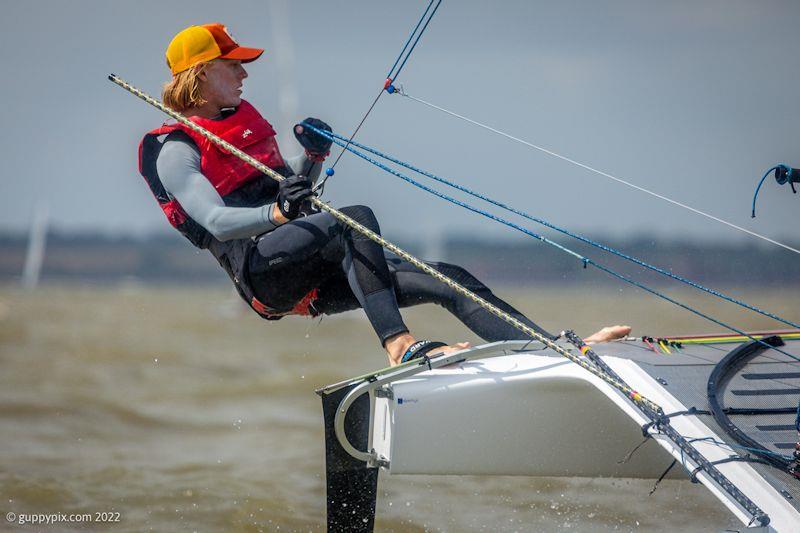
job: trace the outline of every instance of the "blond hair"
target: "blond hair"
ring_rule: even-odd
[[[178,112],[183,112],[191,108],[203,105],[207,101],[201,96],[198,76],[207,63],[201,63],[194,66],[173,76],[172,80],[165,84],[162,91],[162,100],[165,105]]]

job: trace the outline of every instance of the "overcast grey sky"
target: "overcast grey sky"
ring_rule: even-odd
[[[445,0],[399,80],[407,91],[761,233],[796,242],[800,198],[771,180],[763,186],[758,219],[749,219],[751,196],[762,171],[778,161],[800,166],[800,33],[800,1],[509,1]],[[223,21],[242,44],[267,48],[262,59],[250,65],[244,95],[277,124],[281,87],[297,87],[297,120],[309,115],[324,119],[340,132],[349,133],[366,109],[427,1],[286,1],[288,23],[274,24],[282,11],[271,1],[2,1],[0,44],[3,51],[2,99],[6,102],[2,133],[2,195],[0,231],[25,229],[38,198],[48,202],[52,223],[59,229],[141,233],[167,230],[167,224],[136,170],[136,146],[142,134],[165,120],[161,114],[105,79],[112,71],[155,96],[169,76],[163,51],[173,34],[190,24]],[[623,235],[652,231],[664,237],[739,240],[735,232],[596,175],[492,135],[397,96],[382,98],[358,139],[573,230]],[[407,237],[442,231],[473,231],[488,238],[509,232],[475,215],[447,205],[350,156],[345,156],[324,196],[338,206],[365,202],[376,210],[386,235]],[[291,43],[294,66],[281,67],[277,42],[283,29]],[[284,155],[297,153],[295,140],[284,136]]]

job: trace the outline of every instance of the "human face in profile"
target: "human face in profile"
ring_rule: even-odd
[[[218,59],[208,63],[199,75],[201,95],[208,102],[204,105],[218,112],[226,108],[236,107],[240,105],[243,81],[248,75],[241,62],[237,60]]]

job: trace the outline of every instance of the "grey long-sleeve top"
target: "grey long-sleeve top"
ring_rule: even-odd
[[[179,202],[186,214],[202,226],[217,239],[221,241],[255,236],[272,230],[281,224],[272,218],[274,203],[252,208],[226,206],[222,198],[201,171],[201,157],[198,147],[184,142],[170,140],[165,142],[156,161],[158,175],[167,192]],[[315,183],[321,171],[321,163],[312,163],[304,154],[284,160],[287,165],[296,175],[307,169],[306,176]]]

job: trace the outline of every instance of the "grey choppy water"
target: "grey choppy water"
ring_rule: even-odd
[[[120,512],[120,521],[112,524],[37,526],[2,523],[0,529],[59,531],[91,529],[121,531],[316,531],[324,529],[324,478],[321,410],[314,388],[386,365],[367,322],[357,312],[318,321],[294,318],[270,324],[243,310],[226,290],[129,288],[51,287],[28,293],[11,287],[0,287],[0,510],[6,513],[71,513]],[[632,480],[538,479],[507,477],[381,477],[377,529],[383,531],[675,530],[715,530],[738,525],[721,505],[698,486],[682,481],[667,481],[650,497],[651,482]],[[533,315],[548,314],[541,324],[556,331],[567,324],[584,334],[606,322],[634,321],[639,333],[694,332],[707,328],[691,317],[666,310],[634,293],[539,290],[515,293],[515,303]],[[411,327],[423,337],[478,341],[438,308],[421,308],[405,312]],[[758,292],[755,302],[776,312],[797,317],[798,303],[777,292]],[[728,318],[745,327],[767,327],[764,322],[725,309]]]

